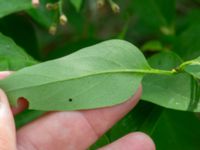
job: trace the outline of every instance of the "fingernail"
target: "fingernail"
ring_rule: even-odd
[[[3,103],[2,98],[0,93],[0,114],[1,114],[1,113],[3,109],[2,110],[3,106]],[[0,90],[1,90],[1,89],[0,88]],[[1,116],[1,115],[0,115],[0,116]]]
[[[4,102],[3,99],[2,93],[2,89],[0,89],[0,108],[2,108]]]
[[[2,89],[0,89],[0,118],[8,113],[7,107],[8,103],[6,102],[6,98]]]
[[[1,108],[1,97],[0,99],[0,110]]]
[[[2,106],[2,99],[1,101],[2,98],[0,93],[0,110]],[[1,92],[1,88],[0,90]]]

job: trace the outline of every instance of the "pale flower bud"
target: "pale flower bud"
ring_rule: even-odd
[[[67,19],[66,15],[62,14],[59,19],[60,20],[60,24],[63,26],[67,23],[68,19]]]
[[[38,7],[40,3],[39,0],[32,0],[32,4],[34,7]]]
[[[49,10],[57,10],[58,8],[58,3],[53,3],[55,4],[51,3],[47,3],[46,5],[46,9]]]
[[[118,4],[114,3],[112,3],[111,6],[112,11],[115,13],[119,13],[120,12],[120,8]]]
[[[105,0],[97,0],[97,7],[100,8],[104,6],[105,4]]]
[[[52,25],[51,27],[50,25],[49,32],[51,35],[55,35],[57,31],[57,26],[56,25]]]

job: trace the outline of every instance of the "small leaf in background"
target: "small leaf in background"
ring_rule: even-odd
[[[68,56],[58,59],[46,62],[30,67],[25,68],[17,72],[5,79],[0,81],[0,87],[5,90],[11,103],[12,104],[16,104],[16,100],[20,97],[26,98],[29,102],[29,108],[39,110],[71,110],[95,108],[114,105],[121,103],[129,99],[137,90],[144,74],[143,71],[149,71],[150,68],[143,54],[134,46],[126,41],[118,40],[111,40],[109,41],[103,42],[90,47],[85,48]]]
[[[0,70],[17,70],[31,65],[36,64],[36,61],[32,59],[29,55],[25,53],[23,49],[16,45],[13,40],[7,37],[0,33]]]
[[[163,46],[161,42],[156,40],[151,40],[153,41],[149,41],[142,46],[141,49],[143,52],[148,51],[154,51],[152,52],[157,51],[162,51],[163,50]]]
[[[32,8],[32,5],[31,0],[8,0],[10,1],[6,0],[0,0],[0,18],[1,18],[9,14],[20,11],[25,10]]]
[[[83,1],[84,0],[70,0],[71,4],[72,3],[78,13],[80,11],[81,5]]]
[[[193,79],[188,74],[184,73],[180,73],[172,76],[154,75],[149,75],[145,76],[143,82],[142,81],[143,89],[143,93],[142,98],[143,100],[151,102],[164,107],[180,110],[187,110],[192,107],[189,105],[194,105],[190,102],[194,100],[191,98],[191,94],[193,91],[191,85],[191,83]],[[181,59],[175,54],[171,52],[162,52],[151,57],[148,61],[152,67],[160,69],[166,69],[170,70],[177,67],[178,66],[182,63]],[[197,106],[193,106],[194,109],[189,111],[193,111],[200,112],[200,106],[199,104],[195,104]]]

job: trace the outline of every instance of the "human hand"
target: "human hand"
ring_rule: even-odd
[[[55,112],[50,112],[46,114],[38,119],[26,125],[17,131],[16,131],[14,123],[13,114],[16,114],[24,110],[29,104],[24,100],[20,99],[17,108],[10,109],[8,101],[6,96],[4,92],[0,89],[0,150],[56,150],[54,149],[63,150],[85,150],[98,140],[98,138],[110,128],[120,119],[124,116],[135,106],[139,99],[141,94],[141,88],[139,88],[138,92],[128,101],[122,104],[111,107],[89,110],[77,111]],[[134,132],[136,133],[131,133],[112,143],[99,149],[104,150],[155,150],[155,146],[151,139],[146,135],[139,132]],[[0,72],[0,79],[4,78],[10,74],[10,72]]]

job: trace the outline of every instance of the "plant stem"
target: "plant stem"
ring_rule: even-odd
[[[189,61],[183,62],[177,69],[177,71],[183,71],[186,66],[192,64],[200,64],[200,62],[199,61],[191,60]]]
[[[63,0],[60,0],[58,3],[59,15],[62,15],[63,13],[63,7],[62,9],[63,5]]]
[[[183,62],[177,69],[178,70],[183,71],[185,67],[186,66],[193,63],[195,61],[185,61],[187,62]]]
[[[107,71],[98,73],[98,74],[107,73],[121,73],[119,72],[124,73],[136,73],[151,74],[166,75],[172,75],[178,73],[177,71],[173,69],[173,70],[170,71],[166,70],[152,69],[145,69],[147,70],[143,69],[145,70],[141,69],[121,69],[123,70],[119,70]]]
[[[160,75],[158,74],[163,75],[172,75],[178,73],[177,71],[173,69],[173,70],[170,71],[166,70],[152,69],[148,70],[137,70],[136,72],[140,73],[151,74],[156,74]]]

